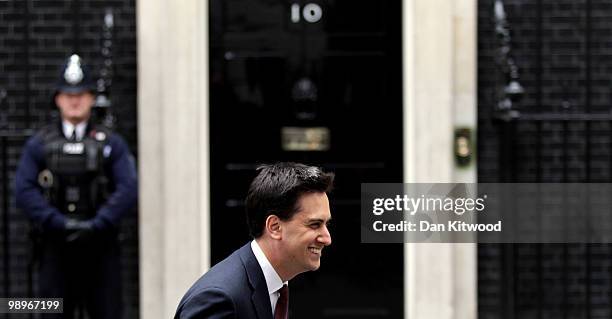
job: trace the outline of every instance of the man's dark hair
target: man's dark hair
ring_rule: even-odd
[[[295,213],[299,211],[298,202],[300,196],[306,193],[314,193],[319,192],[330,193],[333,184],[334,174],[323,172],[320,168],[297,163],[283,162],[269,165],[262,165],[257,168],[258,173],[250,186],[246,200],[247,221],[252,238],[257,238],[262,235],[266,219],[270,215],[275,215],[285,221],[291,219]]]

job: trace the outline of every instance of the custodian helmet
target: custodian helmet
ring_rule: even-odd
[[[55,86],[55,94],[61,93],[79,93],[88,91],[92,93],[96,91],[96,86],[90,70],[84,65],[79,55],[73,54],[68,59],[62,70],[61,74]]]

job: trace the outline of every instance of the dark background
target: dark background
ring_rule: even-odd
[[[497,111],[496,106],[500,98],[500,89],[507,83],[496,63],[499,42],[494,32],[493,0],[478,1],[478,182],[612,182],[612,118],[611,114],[612,80],[612,0],[504,0],[512,41],[512,52],[521,75],[520,82],[525,90],[524,97],[513,106],[518,116],[510,120],[501,119],[510,113]],[[612,314],[612,246],[608,245],[478,245],[478,310],[480,318],[610,318]]]
[[[28,268],[32,257],[28,223],[25,214],[15,208],[13,192],[14,173],[25,139],[52,118],[50,111],[54,84],[61,74],[61,66],[69,55],[76,51],[97,72],[102,66],[102,38],[103,18],[107,9],[112,9],[114,16],[114,25],[112,51],[114,67],[113,83],[110,91],[113,111],[117,118],[116,131],[126,139],[133,153],[137,156],[136,115],[136,37],[135,1],[97,1],[93,0],[51,1],[16,0],[12,1],[0,1],[0,91],[5,90],[6,96],[0,107],[0,297],[25,297],[29,295],[30,280]],[[125,318],[138,318],[138,234],[136,208],[133,212],[122,224],[122,267],[124,310]],[[35,276],[31,278],[34,288],[37,280]]]

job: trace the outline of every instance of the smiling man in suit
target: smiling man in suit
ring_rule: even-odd
[[[332,173],[326,173],[315,167],[294,163],[279,163],[275,164],[259,166],[257,175],[250,186],[246,202],[247,218],[250,234],[254,239],[213,267],[190,288],[180,302],[174,319],[202,318],[269,319],[288,319],[288,281],[300,273],[318,269],[323,248],[331,244],[331,236],[327,227],[331,217],[327,194],[331,189],[334,177]]]

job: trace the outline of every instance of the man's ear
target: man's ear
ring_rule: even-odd
[[[269,215],[266,219],[265,225],[265,229],[268,234],[274,239],[280,239],[282,238],[281,231],[281,226],[280,219],[278,216],[274,215]]]

